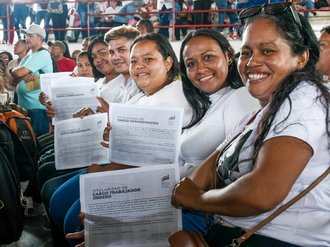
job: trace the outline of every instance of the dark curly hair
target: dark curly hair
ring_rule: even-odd
[[[321,75],[317,70],[315,66],[319,58],[319,46],[315,35],[311,26],[306,18],[299,14],[298,15],[303,28],[300,28],[298,24],[293,21],[292,14],[287,11],[277,15],[260,14],[244,20],[243,34],[247,26],[257,19],[267,19],[274,23],[280,35],[287,43],[290,46],[293,57],[302,54],[307,50],[309,51],[309,59],[306,65],[302,69],[298,69],[289,75],[273,94],[268,107],[267,111],[264,115],[258,127],[257,134],[254,144],[254,148],[253,161],[255,161],[261,148],[262,144],[272,125],[275,117],[281,106],[285,100],[289,100],[290,108],[287,119],[291,113],[292,102],[289,94],[303,81],[307,81],[314,84],[319,90],[321,95],[318,99],[324,107],[326,111],[326,123],[328,136],[330,136],[330,131],[329,127],[330,123],[329,116],[330,93],[325,86]]]
[[[227,53],[229,57],[233,62],[228,66],[228,74],[226,80],[227,84],[232,88],[236,89],[245,85],[242,82],[241,78],[237,69],[237,63],[235,59],[235,54],[234,50],[226,38],[217,31],[210,29],[197,29],[186,36],[183,41],[181,45],[180,54],[180,71],[183,84],[183,89],[185,96],[193,110],[193,117],[190,123],[184,128],[189,128],[199,123],[202,119],[206,113],[209,108],[211,103],[209,99],[209,95],[201,90],[195,87],[188,77],[184,63],[183,52],[187,44],[192,38],[197,37],[206,37],[212,39],[217,42],[223,53]]]

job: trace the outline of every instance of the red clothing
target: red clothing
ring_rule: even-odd
[[[72,60],[68,58],[64,57],[63,59],[56,61],[57,66],[58,68],[58,72],[69,72],[73,71],[76,66],[76,63]]]

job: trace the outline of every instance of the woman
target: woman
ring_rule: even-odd
[[[188,175],[193,171],[195,166],[199,164],[210,155],[213,151],[230,133],[235,125],[244,115],[260,108],[257,101],[248,93],[247,89],[244,85],[237,70],[237,63],[234,57],[234,51],[225,37],[215,30],[207,29],[199,29],[188,34],[182,42],[180,53],[180,66],[184,93],[193,110],[193,119],[185,129],[181,137],[182,142],[181,147],[180,163],[183,165],[180,169],[180,176],[184,177]],[[190,145],[197,142],[209,144],[207,145]]]
[[[11,53],[7,51],[4,51],[0,52],[0,61],[1,59],[7,69],[9,62],[13,60],[13,57]]]
[[[182,43],[180,53],[180,64],[184,93],[193,110],[193,119],[185,129],[181,137],[180,158],[179,157],[180,171],[180,178],[190,175],[198,165],[211,154],[214,150],[230,133],[240,119],[248,113],[260,108],[257,101],[250,95],[245,87],[244,87],[237,69],[237,64],[234,58],[234,51],[225,37],[215,30],[207,29],[199,29],[188,34]],[[207,228],[205,221],[205,214],[203,213],[184,211],[183,216],[183,224],[184,228],[190,231],[196,231],[205,232]],[[208,145],[192,145],[192,143],[199,143]]]
[[[263,109],[253,118],[241,126],[243,132],[234,140],[229,148],[225,148],[225,143],[219,146],[216,151],[203,162],[191,176],[180,181],[173,190],[172,204],[176,207],[219,214],[225,224],[215,224],[205,237],[211,246],[225,246],[230,244],[233,238],[240,236],[242,230],[250,229],[277,208],[296,195],[310,184],[328,168],[330,159],[329,144],[330,139],[329,112],[330,94],[322,83],[320,75],[315,68],[319,55],[319,50],[316,38],[310,25],[306,19],[298,14],[289,2],[250,7],[239,15],[244,24],[242,46],[238,64],[240,73],[251,95],[258,99]],[[329,217],[324,216],[329,214],[330,203],[328,186],[330,179],[329,176],[301,200],[285,211],[245,242],[251,246],[329,246],[330,241]],[[317,224],[310,222],[311,217]]]
[[[92,66],[93,73],[95,80],[99,87],[100,91],[100,96],[108,102],[118,102],[118,91],[120,87],[119,83],[122,78],[113,68],[112,64],[110,62],[109,56],[108,47],[104,40],[104,36],[96,36],[90,40],[90,42],[87,51],[89,61]],[[47,110],[48,117],[55,117],[55,110],[52,102],[48,101],[46,106]]]
[[[75,76],[88,77],[94,77],[93,72],[93,68],[89,60],[88,53],[85,51],[78,53],[76,60],[77,62],[77,70],[78,74]]]
[[[129,104],[163,106],[174,106],[184,108],[183,126],[186,126],[192,120],[192,112],[190,107],[184,96],[181,82],[176,80],[179,72],[179,64],[172,47],[168,40],[160,34],[152,33],[137,38],[131,45],[130,60],[130,74],[142,92],[133,97],[128,103]],[[80,211],[79,192],[79,176],[75,176],[65,183],[56,191],[52,197],[50,205],[50,210],[51,218],[55,221],[56,225],[66,233],[74,232],[79,228],[78,215]],[[130,168],[131,166],[112,163],[103,167],[97,166],[93,166],[89,168],[90,171],[101,170],[124,169]],[[70,191],[70,195],[66,194]]]
[[[181,177],[192,171],[199,162],[207,157],[221,142],[231,128],[232,122],[236,122],[247,113],[259,107],[256,101],[251,97],[243,86],[236,67],[236,61],[233,60],[234,52],[228,41],[220,34],[213,30],[201,29],[193,32],[188,35],[183,42],[180,53],[180,63],[184,94],[193,109],[193,118],[186,127],[182,135],[181,152],[179,159]],[[189,229],[205,231],[205,215],[200,213],[192,215],[184,213],[184,224],[193,218],[195,225]],[[200,76],[209,77],[204,83],[200,83]],[[192,143],[207,143],[210,145],[192,145]],[[224,116],[229,114],[232,114],[224,120]],[[188,62],[190,66],[186,66]]]

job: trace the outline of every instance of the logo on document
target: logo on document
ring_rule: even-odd
[[[161,178],[161,182],[162,188],[169,188],[170,186],[169,177],[170,179],[169,174],[168,174],[166,175]]]
[[[102,122],[104,121],[101,120],[97,122],[97,128],[103,127],[102,126]]]
[[[173,126],[173,125],[175,122],[175,114],[174,116],[170,116],[168,120],[168,125]]]

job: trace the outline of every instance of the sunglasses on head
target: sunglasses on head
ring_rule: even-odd
[[[287,11],[290,11],[294,20],[299,27],[301,29],[302,29],[302,25],[298,15],[293,4],[289,2],[285,2],[281,3],[276,3],[266,4],[255,6],[250,7],[245,9],[240,12],[239,17],[239,18],[242,22],[243,20],[260,14],[275,15],[281,14]]]

